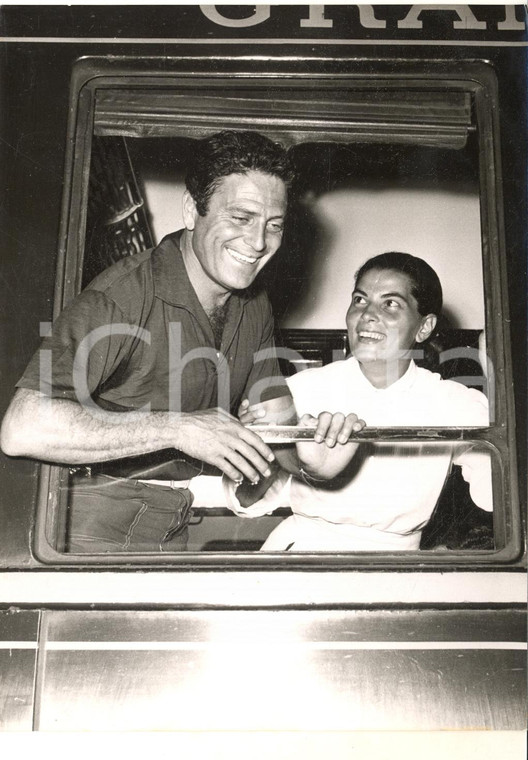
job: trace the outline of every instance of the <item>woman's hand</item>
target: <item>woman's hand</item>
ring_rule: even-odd
[[[314,442],[297,442],[296,447],[302,469],[308,474],[323,479],[329,479],[340,473],[350,462],[357,450],[359,444],[349,440],[352,433],[360,432],[365,426],[366,422],[353,413],[346,415],[339,413],[322,412],[316,418],[308,414],[303,415],[299,423],[304,426],[315,428]]]
[[[309,414],[303,415],[300,421],[300,424],[307,427],[315,427],[314,440],[317,443],[323,443],[332,449],[337,443],[341,444],[345,444],[349,441],[350,435],[354,432],[359,432],[364,428],[366,423],[355,414],[351,413],[346,416],[342,413],[321,412],[316,418]]]
[[[249,425],[257,423],[264,425],[293,425],[297,424],[297,416],[291,395],[283,395],[283,396],[261,402],[250,406],[248,399],[244,399],[239,406],[237,413],[239,421],[244,425]]]
[[[248,400],[244,399],[240,404],[238,410],[237,415],[240,422],[245,425],[250,425],[264,420],[263,419],[266,415],[266,411],[262,405],[255,405],[251,407]]]
[[[355,414],[321,412],[317,417],[307,414],[303,415],[298,424],[305,427],[314,428],[314,441],[297,441],[294,450],[292,446],[275,449],[278,460],[287,471],[298,475],[299,466],[309,475],[326,480],[340,473],[349,463],[357,450],[358,444],[349,440],[351,435],[362,430],[366,423]],[[243,400],[238,410],[239,421],[244,425],[259,424],[270,424],[277,423],[264,404],[250,406],[248,400]]]

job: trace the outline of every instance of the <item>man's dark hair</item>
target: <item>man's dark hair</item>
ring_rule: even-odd
[[[287,152],[281,145],[256,132],[226,130],[200,140],[195,143],[186,179],[186,186],[194,201],[198,212],[202,217],[207,213],[209,200],[222,179],[232,174],[244,174],[250,171],[257,171],[278,177],[289,187],[294,177]]]
[[[367,260],[356,273],[356,284],[369,270],[393,270],[407,275],[411,283],[411,293],[417,301],[417,308],[420,315],[425,316],[429,314],[441,315],[443,298],[441,284],[437,274],[431,266],[422,259],[406,253],[396,252],[386,252]]]

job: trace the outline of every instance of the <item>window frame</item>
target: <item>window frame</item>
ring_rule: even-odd
[[[66,554],[55,549],[51,536],[59,531],[58,486],[67,469],[42,463],[40,470],[34,549],[39,560],[58,565],[142,566],[172,566],[178,569],[254,568],[353,569],[440,567],[446,569],[502,566],[517,559],[522,548],[520,512],[518,504],[514,426],[513,393],[508,396],[512,374],[508,320],[508,300],[502,207],[497,81],[492,67],[480,61],[439,61],[311,59],[308,74],[306,62],[272,59],[261,62],[248,58],[227,56],[216,61],[214,72],[208,58],[132,59],[90,58],[78,60],[72,75],[63,203],[61,215],[60,240],[54,306],[54,319],[80,289],[86,218],[95,93],[102,87],[164,86],[195,87],[198,81],[229,81],[230,87],[253,81],[294,85],[298,82],[321,83],[338,77],[344,86],[369,88],[382,81],[389,87],[404,87],[463,90],[472,93],[479,139],[479,169],[482,257],[488,354],[492,357],[495,376],[494,419],[487,428],[405,429],[371,428],[359,435],[364,440],[472,440],[486,442],[496,453],[499,461],[494,466],[494,491],[494,534],[503,547],[493,550],[449,550],[444,554],[421,550],[411,552],[313,553],[205,552],[201,553],[86,555]],[[501,490],[500,505],[495,495]]]

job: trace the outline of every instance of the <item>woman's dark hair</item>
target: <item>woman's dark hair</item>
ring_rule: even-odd
[[[293,172],[287,152],[281,145],[256,132],[226,130],[200,140],[195,143],[186,177],[186,186],[194,201],[199,214],[203,216],[207,213],[209,200],[222,179],[232,174],[242,174],[252,171],[257,171],[275,176],[284,181],[288,187],[293,180]]]
[[[411,292],[416,300],[419,314],[425,316],[432,313],[440,318],[443,299],[441,283],[434,269],[422,259],[406,253],[396,252],[386,252],[369,259],[361,266],[356,275],[356,284],[369,270],[393,270],[405,274],[411,282]]]

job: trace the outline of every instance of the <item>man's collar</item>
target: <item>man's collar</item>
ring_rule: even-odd
[[[166,235],[156,248],[152,257],[152,267],[155,296],[174,306],[180,306],[193,309],[198,301],[196,294],[189,280],[183,260],[179,244],[182,230]]]

